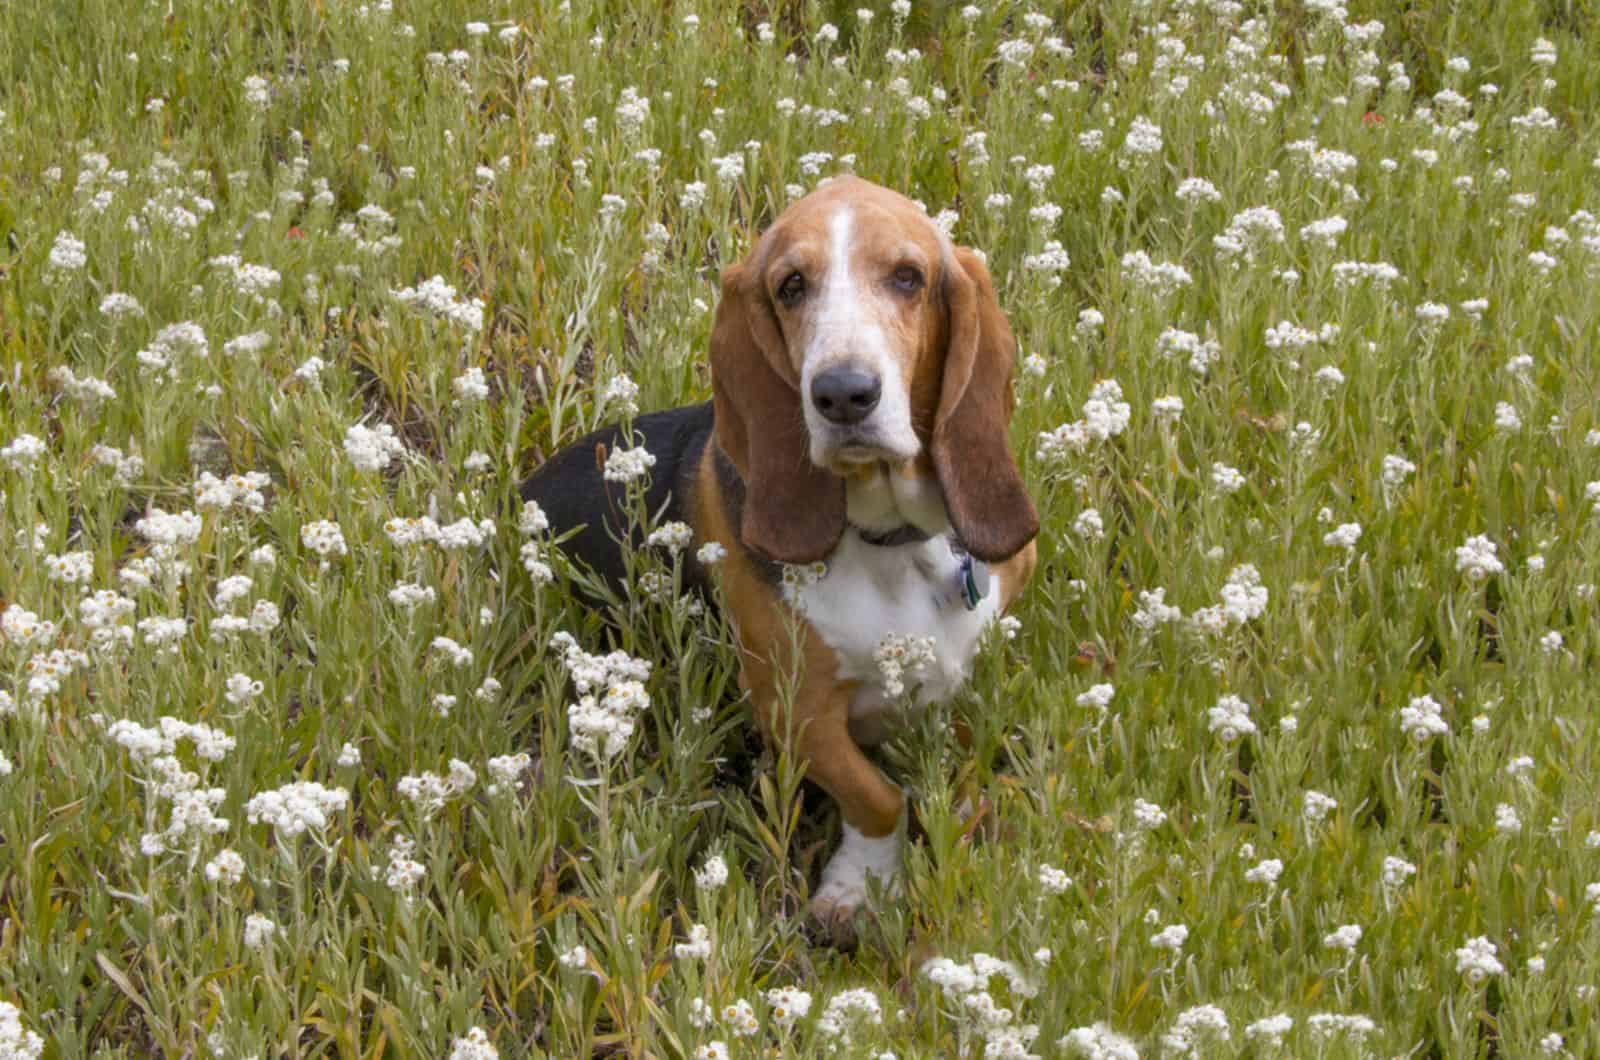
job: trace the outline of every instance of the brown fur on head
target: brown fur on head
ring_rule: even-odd
[[[747,494],[740,534],[746,544],[777,560],[797,563],[822,559],[834,549],[865,483],[884,481],[885,504],[899,505],[900,519],[936,532],[945,515],[971,553],[991,562],[1012,556],[1037,533],[1037,518],[1008,445],[1014,342],[986,269],[974,252],[953,246],[914,203],[882,187],[849,176],[836,179],[788,208],[738,265],[725,270],[710,348],[718,441],[745,480]],[[843,368],[881,380],[882,396],[859,422],[837,423],[818,410],[815,387],[819,375]]]

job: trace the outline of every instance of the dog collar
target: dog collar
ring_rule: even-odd
[[[971,555],[957,537],[952,537],[952,548],[959,561],[956,577],[957,590],[967,611],[975,611],[989,591],[990,569],[987,563]]]
[[[956,536],[951,535],[950,542],[958,562],[954,577],[956,592],[967,611],[975,611],[988,592],[990,571],[987,564],[971,555]],[[877,547],[891,547],[925,542],[932,539],[933,535],[909,523],[886,531],[874,531],[851,524],[853,528],[865,544]]]
[[[876,531],[857,526],[854,528],[864,543],[879,547],[887,547],[926,542],[933,536],[913,524],[905,524],[887,531]]]
[[[976,610],[980,602],[987,594],[989,587],[989,569],[987,564],[963,552],[959,573],[959,588],[964,606],[969,611]]]

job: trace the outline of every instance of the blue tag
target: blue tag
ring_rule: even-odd
[[[990,577],[988,565],[980,560],[976,560],[969,554],[963,554],[961,562],[960,577],[962,596],[966,609],[970,611],[975,610],[988,591]]]

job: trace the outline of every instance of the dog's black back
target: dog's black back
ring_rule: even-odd
[[[611,425],[590,433],[552,456],[520,487],[521,498],[537,502],[548,517],[552,533],[559,535],[581,527],[562,547],[572,557],[590,566],[614,591],[624,592],[625,566],[620,542],[627,541],[632,548],[643,547],[643,534],[638,527],[627,530],[626,485],[604,479],[604,455],[628,447],[619,425]],[[711,402],[642,415],[633,420],[634,440],[656,458],[650,470],[645,500],[650,515],[664,521],[690,521],[688,509],[696,471],[712,436],[713,418]],[[704,571],[691,552],[685,556],[683,567],[684,589],[700,589],[704,583]]]

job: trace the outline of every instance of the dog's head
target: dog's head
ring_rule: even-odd
[[[970,553],[989,562],[1009,558],[1034,537],[1039,523],[1008,445],[1014,340],[986,268],[974,252],[954,245],[914,203],[897,193],[854,177],[837,178],[787,208],[740,263],[726,269],[710,346],[717,440],[747,483],[741,536],[746,543],[777,560],[798,563],[822,559],[836,546],[846,523],[846,480],[882,465],[893,474],[934,476],[951,524]]]

